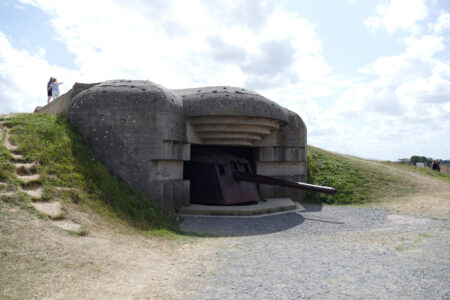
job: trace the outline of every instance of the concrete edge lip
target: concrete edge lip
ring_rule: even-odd
[[[260,216],[269,214],[273,214],[281,212],[291,212],[297,210],[297,205],[289,198],[267,198],[266,201],[261,201],[256,204],[250,205],[228,206],[204,205],[196,204],[192,204],[189,206],[183,207],[178,211],[177,216],[186,217],[202,216],[215,217],[215,216],[220,217],[228,216],[235,217],[243,216],[247,217],[252,216]]]

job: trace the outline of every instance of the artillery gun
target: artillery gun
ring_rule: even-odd
[[[258,188],[258,184],[274,185],[329,194],[335,194],[336,190],[331,187],[315,185],[272,177],[254,174],[251,165],[247,159],[224,153],[210,152],[205,151],[192,156],[190,161],[185,163],[184,172],[184,178],[190,180],[191,203],[225,205],[251,203],[257,203],[260,199]]]

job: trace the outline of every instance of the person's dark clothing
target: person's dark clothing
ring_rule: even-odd
[[[49,81],[47,85],[48,95],[48,96],[52,96],[52,92],[51,83],[53,82]]]
[[[440,167],[438,163],[434,162],[432,164],[432,169],[437,171],[440,172]]]

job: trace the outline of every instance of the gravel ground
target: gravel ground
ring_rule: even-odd
[[[323,207],[309,206],[308,210],[255,218],[195,217],[184,218],[182,228],[187,231],[216,234],[221,244],[213,258],[217,263],[217,268],[210,272],[198,274],[203,283],[195,298],[200,299],[355,299],[450,299],[450,222],[394,214],[383,209],[327,206]],[[189,281],[187,280],[183,289],[189,290]]]

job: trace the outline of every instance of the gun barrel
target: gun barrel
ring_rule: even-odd
[[[249,173],[237,171],[233,171],[232,175],[233,175],[234,179],[238,181],[247,181],[252,182],[269,185],[272,185],[288,187],[300,189],[313,191],[328,194],[335,194],[337,189],[325,186],[321,186],[299,182],[294,181],[275,178],[267,176],[251,174]]]

